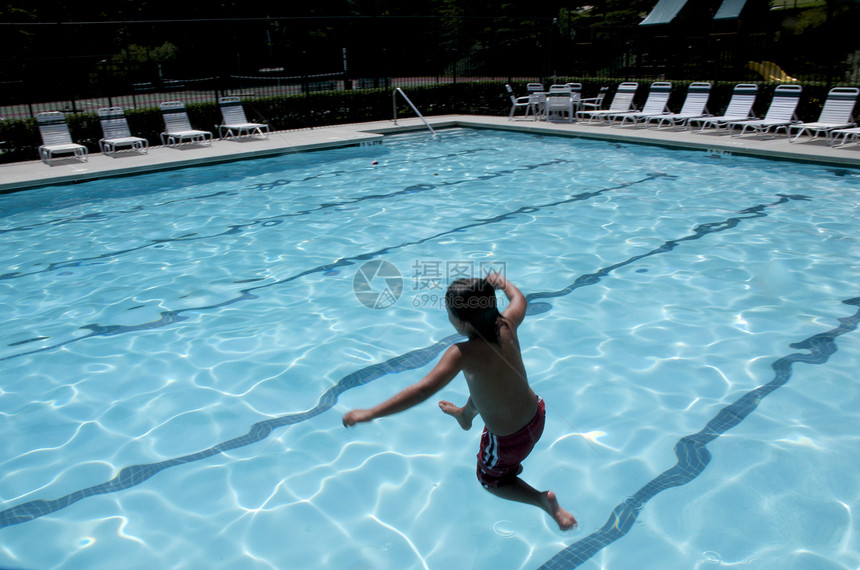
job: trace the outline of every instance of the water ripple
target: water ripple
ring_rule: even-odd
[[[541,566],[540,570],[569,570],[578,567],[605,547],[627,534],[647,502],[662,491],[689,483],[702,473],[711,460],[711,454],[706,445],[740,423],[755,410],[763,399],[789,381],[793,363],[824,364],[838,349],[834,339],[855,330],[860,322],[860,308],[852,316],[838,319],[840,326],[788,346],[792,348],[810,351],[806,353],[792,353],[775,361],[771,366],[775,373],[774,378],[768,383],[746,393],[734,402],[720,410],[700,432],[681,438],[675,446],[675,453],[678,460],[674,466],[651,480],[631,497],[615,508],[602,528],[562,550]],[[843,300],[843,303],[860,307],[860,297]]]
[[[324,274],[335,269],[376,258],[394,251],[436,240],[442,237],[475,228],[510,220],[525,213],[532,213],[548,208],[590,199],[605,193],[652,181],[666,175],[661,173],[651,173],[644,178],[593,191],[582,192],[561,200],[530,206],[523,206],[517,209],[440,232],[430,236],[384,247],[375,251],[341,258],[333,262],[304,270],[299,273],[275,281],[241,290],[238,296],[213,304],[189,307],[183,309],[162,311],[159,319],[145,323],[134,325],[103,325],[96,323],[79,326],[79,330],[89,330],[89,333],[66,341],[23,352],[2,357],[0,362],[23,356],[54,350],[75,342],[79,342],[96,336],[112,336],[161,328],[187,320],[181,313],[205,311],[222,308],[244,301],[257,299],[256,291],[286,284],[311,274],[320,273]],[[696,239],[702,235],[717,230],[710,228],[715,224],[707,224],[696,229],[699,234],[679,240]],[[719,224],[729,224],[724,229],[737,225],[739,219],[733,218]],[[776,205],[788,201],[789,197],[783,197]],[[770,206],[770,204],[753,207],[760,209]],[[613,267],[604,271],[612,271]]]
[[[265,420],[253,424],[245,435],[234,438],[199,452],[155,463],[125,467],[110,481],[77,491],[55,500],[34,500],[0,511],[0,528],[29,521],[62,509],[87,497],[124,490],[142,483],[164,469],[208,458],[226,451],[256,443],[268,437],[274,429],[308,420],[326,411],[335,405],[340,394],[350,389],[370,382],[388,374],[419,368],[430,362],[443,350],[459,339],[459,335],[451,335],[429,346],[400,355],[383,362],[365,367],[342,378],[321,396],[316,406],[308,411]],[[765,216],[765,208],[785,203],[793,199],[806,199],[801,196],[781,196],[781,200],[744,209],[741,213],[752,214],[747,217],[733,217],[723,221],[696,226],[691,235],[670,241],[650,252],[604,268],[593,274],[581,276],[570,285],[558,291],[533,293],[526,297],[530,299],[557,297],[568,294],[578,288],[595,284],[611,272],[646,256],[672,251],[678,244],[703,237],[711,233],[734,228],[744,220]],[[691,458],[684,465],[700,465],[699,472],[684,467],[672,472],[667,478],[674,485],[686,483],[700,472],[708,462],[700,460],[708,453],[701,440],[689,439],[694,443],[680,445],[679,450]],[[815,349],[813,356],[822,362],[837,349],[832,338],[855,328],[860,312],[852,319],[846,319],[838,334],[824,333],[796,344],[791,347]],[[620,505],[607,525],[628,531],[641,505],[662,489],[652,485],[634,496],[634,505]],[[123,327],[105,328],[89,325],[92,331],[86,338],[99,334],[121,334]],[[789,364],[805,355],[793,355],[777,361],[790,372]],[[607,544],[620,536],[607,531],[608,535],[599,537]],[[555,204],[584,199],[578,195]],[[375,256],[401,245],[383,249],[369,256]],[[470,227],[491,222],[485,220],[464,227]],[[733,410],[729,415],[743,419]],[[845,303],[860,304],[859,300],[855,299]],[[180,318],[176,310],[170,319]],[[504,214],[499,218],[504,218],[512,214]],[[657,174],[643,180],[653,179]],[[308,270],[298,276],[314,271]],[[695,454],[700,449],[703,455]]]
[[[279,225],[287,218],[302,216],[331,209],[340,209],[369,200],[385,200],[398,196],[420,193],[445,186],[457,185],[478,180],[487,180],[512,174],[519,171],[526,171],[568,162],[562,159],[554,159],[549,161],[502,170],[476,177],[444,182],[438,185],[424,184],[412,185],[390,193],[370,194],[320,204],[313,208],[305,209],[250,221],[245,223],[229,225],[224,231],[214,234],[200,235],[194,232],[168,238],[151,239],[144,244],[124,249],[110,251],[94,256],[48,263],[43,268],[36,271],[0,274],[0,281],[21,278],[66,268],[83,266],[95,262],[118,258],[127,254],[150,248],[158,248],[168,244],[207,240],[227,236],[236,235],[254,227],[269,228]],[[47,221],[36,224],[5,229],[0,228],[0,235],[11,232],[28,231],[37,227],[47,225],[58,226],[83,221],[90,222],[111,220],[119,216],[146,210],[146,206],[139,205],[129,209],[87,214],[80,216]],[[254,185],[246,190],[266,191],[295,182],[307,182],[324,176],[348,174],[345,170],[325,173],[308,176],[296,181],[287,179]],[[237,194],[223,191],[210,194],[159,203],[158,207],[184,201],[201,200],[214,197]]]

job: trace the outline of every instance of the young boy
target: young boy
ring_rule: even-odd
[[[477,478],[487,490],[502,498],[534,505],[541,508],[551,516],[562,530],[572,529],[577,523],[573,515],[561,507],[552,491],[539,492],[517,476],[522,470],[521,463],[531,451],[543,432],[545,416],[544,402],[533,392],[528,383],[516,331],[524,318],[527,302],[519,290],[498,273],[492,273],[485,279],[460,279],[451,284],[445,297],[449,320],[457,331],[469,340],[450,346],[434,368],[421,380],[373,408],[352,410],[342,418],[346,427],[403,411],[425,400],[445,386],[462,370],[469,388],[470,397],[462,409],[447,401],[438,402],[442,411],[455,418],[464,430],[470,429],[475,416],[480,415],[485,424],[478,456]],[[511,302],[501,315],[496,308],[495,288],[502,290]]]

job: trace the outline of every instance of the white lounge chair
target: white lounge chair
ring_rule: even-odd
[[[509,120],[513,120],[516,110],[521,108],[524,109],[524,115],[528,115],[528,108],[530,104],[528,96],[516,97],[510,85],[506,83],[505,88],[511,100],[512,106],[509,115]]]
[[[811,122],[788,125],[789,142],[794,142],[805,133],[812,135],[811,140],[815,140],[822,132],[826,136],[833,130],[850,128],[855,126],[853,115],[853,111],[860,89],[856,88],[837,87],[830,90],[817,122]],[[791,131],[797,129],[795,136],[791,137]]]
[[[258,135],[262,138],[268,138],[269,127],[268,124],[256,123],[248,122],[240,98],[238,97],[221,97],[219,100],[219,106],[222,114],[223,124],[218,125],[219,139],[223,139],[225,135],[230,138],[238,138],[244,135],[253,136]]]
[[[559,84],[551,86],[546,99],[546,121],[550,121],[557,117],[560,120],[567,117],[568,122],[573,122],[574,114],[574,103],[572,87],[566,84],[564,85]]]
[[[183,102],[179,101],[172,101],[168,102],[164,102],[160,105],[165,125],[165,131],[160,134],[162,144],[168,146],[176,146],[180,145],[184,142],[207,144],[211,144],[213,137],[212,133],[208,131],[196,130],[192,128]]]
[[[626,112],[633,108],[633,100],[639,83],[633,82],[625,82],[620,84],[616,92],[608,109],[603,110],[599,109],[595,109],[581,110],[575,113],[577,118],[587,118],[589,123],[595,120],[603,120],[607,115],[617,113]]]
[[[117,147],[128,146],[141,153],[147,153],[149,144],[147,139],[131,135],[127,120],[121,107],[98,108],[98,113],[103,134],[103,138],[99,140],[99,148],[102,153],[111,157],[115,157]]]
[[[710,116],[707,111],[707,105],[710,94],[711,84],[704,82],[697,82],[689,84],[686,98],[679,113],[657,114],[647,118],[643,121],[649,124],[654,121],[658,122],[655,127],[659,128],[663,126],[685,126],[690,119],[705,117]]]
[[[724,114],[720,116],[715,116],[704,118],[692,118],[687,121],[687,126],[690,127],[695,124],[699,124],[702,127],[698,131],[703,131],[708,127],[713,127],[717,129],[725,127],[729,122],[741,120],[749,118],[753,118],[752,108],[755,101],[758,88],[756,84],[737,84],[733,90],[732,96]]]
[[[38,149],[40,159],[48,165],[53,158],[55,153],[73,153],[75,158],[87,162],[88,151],[85,146],[73,142],[64,115],[56,111],[37,113],[36,118],[43,144]]]
[[[543,84],[534,82],[535,83],[528,83],[526,88],[527,92],[531,93],[536,92],[543,92],[544,88]]]
[[[828,143],[832,146],[841,146],[849,142],[860,139],[860,127],[853,127],[855,128],[843,129],[839,129],[828,132]],[[836,142],[841,137],[843,141],[836,145]]]
[[[776,87],[773,98],[764,119],[758,120],[745,120],[728,122],[727,127],[733,136],[740,136],[749,131],[758,134],[767,134],[774,128],[774,136],[779,127],[787,131],[789,125],[799,122],[796,116],[796,110],[802,89],[801,85],[792,84],[788,85],[780,85]],[[739,127],[739,133],[734,132],[735,127]]]
[[[653,82],[650,87],[648,96],[644,105],[641,111],[629,111],[609,114],[607,118],[611,124],[619,120],[622,126],[630,120],[634,125],[639,121],[658,114],[668,113],[667,108],[672,86],[670,82]]]

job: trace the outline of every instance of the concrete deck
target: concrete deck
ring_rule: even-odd
[[[196,165],[336,147],[378,143],[387,134],[428,129],[419,118],[392,120],[309,129],[273,132],[266,140],[245,137],[240,140],[215,140],[211,146],[185,145],[179,148],[153,146],[146,155],[131,151],[121,151],[113,158],[100,154],[91,154],[87,163],[71,158],[61,158],[47,165],[38,160],[0,165],[0,194],[41,186],[68,183]],[[599,139],[630,143],[654,144],[674,148],[697,149],[766,158],[809,162],[851,168],[860,168],[860,144],[850,143],[841,147],[829,147],[823,139],[811,141],[807,136],[790,144],[784,134],[771,139],[756,135],[733,137],[724,132],[645,128],[640,126],[610,126],[601,124],[565,123],[551,123],[529,120],[509,120],[505,117],[450,115],[426,118],[435,130],[456,127],[482,128]]]

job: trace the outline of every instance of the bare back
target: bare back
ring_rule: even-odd
[[[472,401],[489,431],[498,436],[509,435],[518,431],[532,420],[537,411],[537,397],[529,386],[521,355],[519,343],[515,327],[505,319],[501,319],[499,330],[500,346],[480,339],[471,339],[458,345],[462,355],[462,368],[469,387]]]

